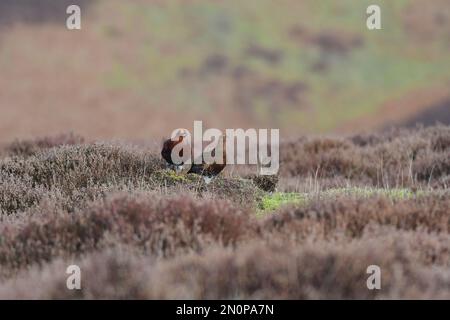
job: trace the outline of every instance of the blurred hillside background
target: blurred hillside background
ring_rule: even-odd
[[[410,126],[416,123],[433,124],[437,121],[450,125],[450,1],[446,0],[362,0],[277,0],[214,1],[210,0],[139,0],[131,1],[109,0],[0,0],[0,142],[71,131],[93,139],[113,138],[137,140],[159,139],[179,127],[192,128],[192,120],[203,120],[208,127],[229,128],[281,128],[282,135],[310,133],[348,133],[358,131],[379,130],[391,125]],[[66,7],[71,4],[79,4],[82,10],[82,31],[66,30]],[[369,31],[366,27],[366,7],[371,4],[381,5],[383,30]]]

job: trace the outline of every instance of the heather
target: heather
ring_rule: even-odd
[[[401,187],[418,188],[448,188],[450,169],[449,153],[450,147],[450,128],[446,126],[435,126],[435,127],[411,129],[390,129],[383,133],[373,134],[364,134],[343,138],[317,137],[304,137],[293,139],[282,144],[280,152],[281,162],[280,170],[283,177],[292,180],[296,178],[319,180],[324,179],[323,185],[343,185],[347,183],[386,188],[397,188]]]
[[[318,137],[308,136],[282,140],[280,154],[282,159],[279,176],[258,177],[252,168],[230,168],[208,185],[198,175],[178,173],[167,169],[156,150],[140,144],[109,142],[89,142],[73,134],[25,141],[16,141],[3,147],[0,154],[0,298],[156,299],[241,299],[356,299],[450,298],[450,192],[448,188],[450,173],[450,129],[444,125],[341,137]],[[82,273],[82,289],[71,291],[66,288],[66,267],[72,264],[80,266]],[[380,266],[382,273],[382,289],[367,290],[367,269],[371,265]]]
[[[145,191],[154,190],[166,194],[190,191],[202,195],[211,190],[219,196],[232,199],[242,203],[250,203],[257,197],[260,190],[250,179],[217,179],[210,185],[206,186],[202,179],[195,175],[178,175],[170,170],[165,169],[162,161],[157,154],[148,152],[139,148],[115,144],[95,143],[93,144],[65,145],[51,148],[43,147],[33,155],[22,156],[18,155],[8,156],[0,160],[0,175],[2,182],[0,193],[2,200],[0,204],[0,211],[6,214],[12,213],[32,207],[44,199],[56,199],[57,204],[70,211],[83,206],[89,201],[101,198],[107,194],[116,191]]]

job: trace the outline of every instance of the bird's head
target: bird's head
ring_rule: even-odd
[[[173,131],[171,136],[171,140],[174,141],[180,142],[189,135],[189,131],[187,129],[181,128]]]

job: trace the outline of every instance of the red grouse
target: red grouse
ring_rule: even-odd
[[[226,139],[224,135],[220,140],[222,144],[222,161],[219,163],[215,162],[211,163],[206,163],[202,153],[200,164],[193,163],[187,173],[191,173],[201,175],[206,183],[208,183],[216,176],[221,173],[226,166]],[[184,142],[184,138],[188,135],[185,130],[180,130],[173,139],[168,139],[164,141],[163,146],[161,153],[162,158],[167,162],[168,168],[175,170],[177,172],[183,171],[185,163],[176,164],[173,162],[172,155],[173,149],[179,144]],[[211,156],[215,156],[216,152],[219,152],[217,145],[211,152]],[[183,159],[183,149],[181,149],[179,155]],[[190,147],[191,153],[192,155],[192,150]]]

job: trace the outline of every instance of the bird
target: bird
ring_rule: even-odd
[[[179,144],[184,142],[185,137],[188,137],[187,130],[183,129],[180,129],[175,135],[172,139],[168,139],[163,142],[163,147],[161,151],[161,155],[162,157],[167,163],[168,168],[175,170],[177,173],[182,171],[184,168],[184,164],[183,162],[179,164],[175,164],[172,159],[172,150]],[[183,149],[181,149],[180,153],[179,151],[179,155],[182,159],[183,157]]]
[[[226,136],[222,136],[221,140],[222,142],[222,159],[221,163],[214,162],[210,164],[206,163],[205,162],[202,154],[202,159],[201,163],[197,164],[196,162],[201,162],[196,160],[187,173],[196,174],[202,176],[205,183],[208,184],[212,181],[212,179],[218,175],[223,171],[226,166]],[[211,152],[211,156],[215,156],[216,151],[218,151],[219,143]]]

